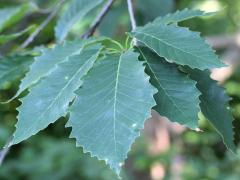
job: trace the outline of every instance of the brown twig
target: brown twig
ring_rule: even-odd
[[[27,47],[35,38],[47,25],[50,21],[54,18],[58,11],[61,7],[65,0],[60,0],[58,4],[56,6],[52,12],[40,25],[30,36],[26,39],[20,47],[21,49],[22,47],[22,49]]]
[[[97,17],[96,18],[91,26],[82,36],[82,38],[86,39],[87,38],[88,38],[93,35],[97,28],[100,24],[105,16],[109,11],[115,0],[109,0],[104,6]]]

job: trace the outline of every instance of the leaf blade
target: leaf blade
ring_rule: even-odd
[[[190,10],[186,8],[187,9],[184,9],[180,11],[179,10],[173,13],[168,14],[165,16],[157,18],[151,23],[155,23],[157,24],[161,23],[166,24],[176,23],[190,19],[197,17],[201,17],[210,15],[213,13],[205,13],[204,11],[198,10]]]
[[[192,32],[187,29],[188,28],[178,27],[174,25],[154,24],[149,24],[144,27],[140,27],[133,31],[130,35],[134,37],[148,47],[158,54],[160,57],[164,57],[168,62],[174,62],[181,65],[187,65],[193,68],[197,68],[202,70],[206,69],[222,67],[225,66],[218,58],[210,47],[204,41],[199,35],[198,33]]]
[[[201,103],[200,104],[201,110],[204,115],[211,123],[222,137],[224,141],[225,145],[233,151],[235,151],[236,148],[234,144],[232,124],[233,120],[233,118],[229,110],[227,109],[230,98],[225,94],[224,89],[217,85],[217,82],[211,79],[209,71],[202,71],[194,69],[194,70],[188,68],[187,71],[190,75],[191,78],[197,81],[197,87],[200,91],[202,94],[200,98]]]
[[[146,48],[139,48],[139,52],[140,51],[143,58],[146,63],[146,69],[151,78],[151,83],[158,89],[158,93],[154,95],[155,100],[157,104],[153,109],[157,111],[160,115],[165,116],[171,121],[179,123],[188,127],[195,130],[198,126],[198,113],[200,110],[199,103],[200,103],[199,99],[200,93],[196,87],[196,82],[192,80],[184,74],[179,71],[177,65],[168,63],[162,58],[157,55]],[[191,96],[188,95],[191,94]]]
[[[35,30],[35,26],[33,25],[31,26],[30,26],[27,28],[19,32],[13,34],[9,34],[5,35],[4,33],[4,35],[0,35],[0,44],[3,44],[9,41],[11,41],[23,35],[32,31],[33,31],[34,28]]]
[[[14,55],[16,56],[6,57],[0,59],[0,89],[5,89],[8,84],[16,80],[21,77],[26,73],[29,68],[30,65],[33,61],[33,57],[31,56],[22,56]]]
[[[9,101],[16,98],[17,97],[25,90],[36,83],[42,78],[49,74],[54,68],[57,64],[67,60],[67,58],[75,54],[81,53],[80,52],[85,44],[85,42],[73,41],[72,42],[68,42],[62,46],[63,45],[56,45],[56,47],[52,49],[44,49],[42,50],[42,54],[40,56],[36,57],[34,63],[30,66],[30,70],[22,80],[18,90],[15,96],[10,99]]]
[[[65,14],[61,17],[57,23],[55,30],[55,34],[58,41],[61,42],[64,40],[68,33],[68,32],[73,25],[78,21],[79,21],[91,10],[104,1],[102,0],[90,0],[92,1],[86,0],[73,0],[70,5],[70,7],[66,10]]]
[[[70,109],[70,118],[67,125],[72,128],[71,137],[77,138],[77,146],[82,146],[85,152],[90,152],[92,156],[95,156],[99,159],[104,160],[119,175],[120,169],[123,162],[126,157],[131,145],[139,134],[136,130],[143,127],[145,119],[150,115],[150,109],[154,104],[154,100],[152,96],[153,92],[153,88],[149,83],[144,72],[144,68],[137,58],[138,54],[128,51],[121,55],[109,55],[99,61],[86,77],[82,88],[77,91],[77,98],[76,100]],[[128,103],[128,107],[126,107],[126,102]],[[81,108],[81,114],[79,111]]]
[[[27,3],[17,7],[13,7],[0,9],[0,32],[1,32],[5,29],[17,22],[25,15],[28,11],[36,9],[33,4],[29,3]]]
[[[26,139],[35,134],[57,120],[59,118],[66,115],[69,103],[72,101],[75,96],[74,91],[81,86],[82,82],[82,78],[88,71],[90,69],[97,58],[99,51],[99,46],[93,48],[85,49],[78,55],[72,56],[68,60],[57,65],[55,69],[48,76],[43,79],[37,84],[34,87],[30,88],[30,92],[27,96],[22,99],[22,105],[18,108],[19,112],[17,126],[16,124],[16,129],[12,143],[16,144]],[[36,116],[36,119],[31,118]]]

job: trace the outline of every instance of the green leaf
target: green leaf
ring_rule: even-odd
[[[234,140],[234,144],[238,146],[240,142],[240,124],[239,119],[235,118],[237,119],[234,119],[232,125],[233,123],[233,128]]]
[[[31,56],[23,56],[13,55],[15,56],[1,58],[0,61],[0,89],[7,89],[10,84],[11,83],[17,80],[24,75],[27,71],[29,67],[29,66],[33,61],[33,57]]]
[[[136,10],[138,10],[141,14],[141,21],[147,22],[151,21],[157,17],[160,16],[162,16],[174,10],[174,4],[175,4],[174,0],[138,0],[136,2]]]
[[[16,144],[26,139],[35,134],[41,130],[47,127],[49,124],[55,122],[59,118],[66,115],[69,103],[73,100],[75,96],[74,91],[80,87],[82,83],[82,78],[90,69],[97,58],[99,51],[99,46],[95,47],[91,47],[83,50],[79,55],[75,55],[67,59],[68,60],[58,64],[54,70],[46,77],[37,84],[31,88],[29,94],[21,100],[22,104],[18,109],[19,112],[17,126],[16,124],[16,129],[12,143]]]
[[[72,26],[83,18],[89,12],[98,5],[104,1],[102,0],[90,0],[92,1],[86,0],[72,0],[70,6],[59,20],[55,28],[55,35],[58,41],[61,42],[64,40]]]
[[[101,22],[98,28],[98,33],[101,35],[111,37],[116,37],[116,34],[118,34],[118,39],[119,37],[120,39],[119,32],[120,27],[126,26],[126,17],[122,15],[128,13],[128,9],[126,8],[127,4],[127,2],[125,1],[121,1],[123,2],[117,4],[117,3],[112,6],[110,10]],[[123,36],[125,35],[123,34],[122,34]],[[114,18],[114,22],[113,20]]]
[[[204,69],[223,67],[224,65],[218,58],[210,47],[204,41],[199,35],[199,33],[189,31],[187,28],[179,27],[173,25],[155,24],[149,24],[144,27],[138,28],[131,33],[131,35],[158,54],[159,56],[164,57],[167,61],[176,63],[182,65],[187,65],[193,68]]]
[[[68,60],[68,57],[75,54],[79,54],[86,42],[87,41],[74,41],[72,42],[67,42],[66,44],[62,45],[56,45],[56,47],[52,49],[43,49],[42,55],[38,57],[36,57],[34,63],[30,66],[30,70],[22,81],[19,88],[18,92],[16,94],[11,100],[17,97],[18,96],[25,90],[31,86],[36,83],[42,78],[49,74],[54,68],[57,64],[62,62]]]
[[[187,72],[190,73],[190,77],[193,79],[197,81],[197,87],[200,91],[202,94],[200,98],[201,103],[200,104],[201,110],[204,115],[212,124],[218,132],[222,137],[227,147],[234,151],[235,151],[236,148],[233,142],[233,129],[232,124],[233,118],[229,109],[228,110],[229,107],[228,102],[230,98],[226,95],[224,90],[222,87],[218,86],[217,82],[211,79],[210,76],[210,72],[208,71],[201,71],[196,69],[192,70],[193,69],[188,68]]]
[[[146,63],[146,69],[147,73],[151,76],[151,83],[158,89],[158,93],[154,95],[155,101],[156,99],[157,104],[154,108],[160,115],[165,116],[170,120],[174,122],[177,122],[190,128],[195,129],[198,127],[198,114],[200,110],[199,103],[200,103],[199,99],[200,93],[196,86],[196,82],[192,80],[187,76],[183,73],[178,70],[178,66],[171,64],[167,62],[156,54],[152,52],[146,48],[142,48],[138,50],[140,50],[142,57]]]
[[[155,93],[154,89],[150,84],[144,70],[142,63],[138,61],[138,54],[130,51],[127,51],[120,55],[109,55],[99,60],[88,74],[84,80],[83,87],[77,91],[77,97],[70,110],[70,119],[67,125],[72,127],[71,137],[77,138],[77,146],[82,146],[85,152],[90,152],[92,156],[96,156],[98,159],[103,160],[119,175],[121,167],[132,144],[139,135],[139,130],[143,128],[145,120],[150,116],[151,109],[154,105],[153,93]]]
[[[179,10],[174,13],[167,14],[166,16],[157,18],[153,21],[153,23],[160,24],[160,23],[165,24],[177,23],[182,21],[197,17],[207,16],[212,14],[214,13],[205,13],[204,11],[198,10],[194,10],[184,9],[180,11]]]
[[[31,26],[30,26],[27,28],[19,32],[12,34],[4,35],[0,35],[0,44],[3,44],[9,42],[7,41],[11,41],[27,33],[32,32],[35,28],[35,26],[33,25]]]
[[[33,5],[34,4],[29,3],[22,5],[22,6],[6,8],[2,9],[0,9],[0,32],[17,22],[24,16],[25,16],[25,14],[31,10],[35,9]]]

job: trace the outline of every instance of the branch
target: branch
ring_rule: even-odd
[[[132,29],[133,30],[137,29],[136,28],[136,20],[135,19],[133,7],[132,0],[127,0],[128,8],[128,10],[130,18]],[[137,45],[137,41],[134,37],[133,40],[133,45]]]
[[[60,0],[60,1],[56,6],[52,12],[41,24],[26,40],[20,47],[20,48],[24,48],[28,46],[35,38],[47,25],[54,17],[57,13],[58,11],[61,7],[65,0]]]
[[[96,18],[91,26],[87,32],[82,35],[82,38],[86,39],[87,38],[88,38],[93,35],[97,28],[98,27],[105,16],[109,11],[115,0],[108,0],[108,1],[104,6],[99,14]]]
[[[6,156],[10,150],[9,144],[10,146],[11,140],[13,138],[10,138],[5,146],[1,151],[0,149],[0,166],[1,166]]]
[[[133,7],[132,0],[127,0],[128,8],[128,10],[131,22],[132,30],[135,30],[136,28],[136,20],[135,20]]]
[[[9,151],[9,147],[8,147],[4,148],[4,149],[0,151],[0,166],[1,166],[6,156]]]

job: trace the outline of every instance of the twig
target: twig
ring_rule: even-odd
[[[109,0],[104,6],[99,14],[96,18],[93,23],[90,27],[88,31],[82,35],[82,38],[86,39],[87,38],[88,38],[93,35],[97,28],[100,24],[103,19],[110,9],[115,0]]]
[[[61,7],[65,0],[60,0],[60,1],[56,6],[52,12],[41,24],[26,40],[20,47],[20,48],[24,48],[28,46],[35,38],[45,27],[54,17],[57,13],[58,11]]]
[[[4,148],[4,149],[0,151],[0,167],[2,165],[3,161],[4,160],[6,156],[9,151],[9,149],[11,148],[8,147]]]
[[[6,156],[10,150],[10,146],[9,146],[11,142],[12,138],[9,139],[11,140],[8,140],[7,144],[5,146],[0,152],[0,166],[1,166]]]
[[[137,29],[136,28],[136,20],[135,19],[133,7],[132,0],[127,0],[128,8],[128,10],[130,18],[132,29],[133,30]],[[137,40],[134,38],[132,42],[133,42],[133,45],[137,45]]]
[[[131,22],[132,30],[135,30],[136,28],[136,20],[135,20],[133,7],[132,0],[127,0],[128,8],[128,10]]]

